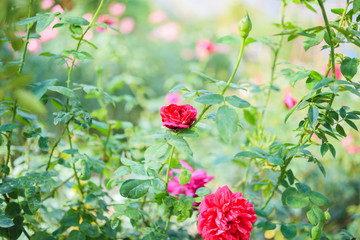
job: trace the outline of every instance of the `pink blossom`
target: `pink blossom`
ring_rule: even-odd
[[[41,48],[41,41],[38,39],[29,39],[29,42],[27,46],[28,51],[34,54],[38,54],[40,52]]]
[[[345,138],[343,138],[341,143],[343,147],[347,147],[348,146],[354,142],[354,139],[352,135],[348,134]]]
[[[293,98],[292,94],[288,92],[289,93],[286,93],[283,99],[284,104],[285,104],[288,109],[292,109],[297,103],[298,102],[297,100]]]
[[[112,14],[114,16],[119,16],[123,15],[126,9],[126,5],[121,3],[116,2],[112,2],[109,6],[109,10],[110,14]]]
[[[92,38],[94,34],[93,31],[89,30],[84,36],[83,39],[88,40],[86,41],[90,41]]]
[[[165,12],[161,11],[154,11],[156,12],[152,12],[149,16],[149,22],[155,24],[159,24],[167,20],[167,14]]]
[[[216,52],[216,48],[215,46],[210,40],[206,39],[202,39],[198,41],[196,45],[196,55],[199,60],[203,60],[207,59],[210,55],[211,54]]]
[[[175,92],[175,93],[172,94],[168,93],[165,98],[165,102],[168,104],[180,104],[182,102],[182,98],[180,94]]]
[[[132,32],[134,30],[135,26],[135,22],[133,18],[127,17],[128,18],[124,18],[120,23],[119,29],[122,34],[128,34]]]
[[[170,172],[170,176],[174,178],[170,179],[172,180],[168,183],[168,192],[175,195],[176,194],[183,194],[187,196],[195,197],[196,195],[196,190],[202,187],[205,187],[205,184],[212,180],[214,177],[210,175],[207,175],[206,171],[202,169],[201,169],[194,171],[192,167],[184,161],[180,160],[181,165],[186,168],[190,170],[192,174],[190,182],[186,184],[180,184],[179,181],[179,177],[174,177],[173,176],[173,172],[178,172],[176,173],[180,174],[181,170],[177,169],[172,169]]]
[[[58,29],[53,27],[56,23],[57,22],[56,20],[46,28],[39,34],[41,35],[40,39],[42,43],[48,42],[49,41],[55,38],[58,34]]]
[[[41,4],[41,8],[43,9],[47,9],[51,7],[55,4],[55,1],[53,0],[42,0]]]
[[[340,66],[341,65],[337,64],[335,66],[335,78],[337,79],[341,79],[342,77]],[[327,65],[323,65],[322,70],[322,71],[325,75],[327,69]],[[327,77],[331,77],[332,71],[332,70],[331,68]]]
[[[54,13],[58,12],[62,14],[64,14],[64,9],[58,4],[54,6],[51,10],[52,13]]]
[[[174,22],[171,22],[164,24],[154,29],[151,34],[154,38],[163,40],[164,41],[169,42],[173,42],[177,40],[179,35],[180,29],[180,25]]]
[[[110,26],[114,27],[115,23],[116,23],[116,19],[106,14],[102,14],[104,15],[99,16],[98,20],[96,21],[101,24],[106,24]],[[105,28],[101,27],[96,27],[96,31],[101,32],[105,31]]]
[[[360,147],[355,146],[357,145],[352,144],[351,145],[347,147],[347,153],[352,154],[352,155],[356,154],[360,152]]]
[[[251,231],[256,220],[255,211],[252,204],[245,199],[240,192],[232,193],[228,186],[218,188],[218,189],[215,193],[205,196],[200,205],[200,213],[198,217],[198,231],[204,240],[249,240]]]
[[[88,22],[92,22],[91,21],[93,17],[93,15],[91,13],[87,13],[82,16],[82,17],[88,21]]]

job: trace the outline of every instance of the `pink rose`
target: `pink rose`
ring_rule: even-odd
[[[123,15],[126,9],[126,5],[121,3],[116,2],[112,2],[109,6],[109,10],[110,14],[112,14],[114,16],[119,16]]]
[[[343,138],[341,143],[343,147],[346,147],[353,143],[354,139],[352,135],[348,134],[350,135],[348,135],[344,138]]]
[[[199,60],[204,60],[208,58],[210,54],[214,53],[216,52],[216,48],[215,46],[210,40],[206,39],[202,39],[198,41],[196,45],[196,55]]]
[[[29,39],[29,42],[27,46],[28,51],[34,54],[38,54],[40,52],[41,48],[41,41],[38,39]]]
[[[54,13],[58,12],[62,14],[64,14],[64,9],[58,4],[54,6],[51,10],[52,13]]]
[[[188,104],[182,105],[171,104],[168,106],[164,106],[160,109],[160,113],[162,120],[162,125],[170,129],[176,129],[189,128],[193,123],[196,119],[197,113],[197,109],[192,106]]]
[[[350,155],[358,154],[356,153],[360,152],[360,148],[353,144],[351,144],[351,145],[347,147],[347,153],[352,154]]]
[[[291,93],[286,93],[284,98],[283,101],[286,106],[288,109],[292,109],[297,103],[298,101],[292,97],[294,96],[291,95]]]
[[[228,186],[218,188],[218,189],[215,193],[205,196],[200,205],[200,213],[198,219],[198,231],[204,240],[248,240],[254,224],[256,220],[255,211],[252,204],[247,201],[247,199],[243,198],[241,193],[239,192],[232,193]]]
[[[167,20],[167,16],[165,12],[159,11],[154,11],[156,12],[152,12],[149,16],[149,22],[154,24],[158,24],[163,22]]]
[[[47,9],[51,7],[55,4],[55,1],[53,0],[42,0],[41,3],[41,8],[43,9]]]
[[[187,184],[180,184],[179,181],[179,177],[174,177],[173,176],[173,172],[177,172],[179,175],[181,171],[180,169],[172,169],[170,172],[170,177],[173,177],[171,180],[168,184],[168,192],[175,195],[176,194],[182,194],[188,196],[195,197],[196,195],[196,190],[202,187],[205,187],[205,184],[212,180],[214,177],[210,175],[207,175],[206,171],[202,169],[201,169],[194,171],[192,167],[184,161],[180,160],[181,165],[186,168],[190,170],[192,174],[191,179]]]
[[[128,34],[132,32],[134,30],[135,26],[135,22],[133,18],[127,17],[128,18],[124,18],[120,23],[119,29],[122,34]]]
[[[177,40],[179,36],[180,29],[180,25],[174,22],[170,22],[165,24],[164,24],[154,29],[151,34],[155,39],[160,39],[167,42],[173,42]]]
[[[178,104],[182,102],[182,98],[180,94],[178,93],[172,93],[174,94],[167,93],[166,97],[165,98],[165,102],[168,104]]]
[[[115,23],[116,23],[116,19],[106,14],[102,14],[104,15],[99,16],[98,20],[96,21],[101,24],[106,24],[112,27],[114,27]],[[98,32],[102,32],[105,31],[105,28],[101,27],[96,27],[96,31]]]

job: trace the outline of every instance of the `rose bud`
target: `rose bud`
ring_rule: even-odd
[[[238,25],[239,35],[244,38],[247,38],[252,28],[252,23],[247,13],[246,16],[239,21]]]

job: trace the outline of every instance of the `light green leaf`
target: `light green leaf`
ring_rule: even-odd
[[[311,191],[309,195],[310,199],[311,202],[318,206],[325,206],[330,204],[331,203],[328,197],[327,197],[321,193],[320,192],[312,191]]]
[[[202,96],[201,96],[195,99],[195,101],[203,104],[210,105],[222,103],[224,101],[224,97],[222,95],[218,94],[207,94]]]
[[[358,66],[359,66],[359,62],[358,59],[354,58],[345,58],[342,62],[340,67],[342,75],[348,80],[350,80],[356,75]]]
[[[250,103],[245,100],[242,99],[234,95],[233,96],[229,96],[225,98],[226,101],[233,106],[239,108],[246,108],[250,106]]]
[[[218,130],[220,135],[223,140],[227,142],[231,141],[231,140],[236,133],[237,129],[238,118],[237,114],[235,110],[225,105],[222,105],[218,110],[216,114],[216,121]]]
[[[190,170],[186,168],[182,168],[180,173],[179,182],[181,184],[188,184],[186,183],[190,182],[192,174]]]
[[[217,43],[225,44],[227,45],[231,45],[238,44],[242,42],[242,38],[240,37],[236,37],[229,35],[222,37],[217,40]]]
[[[174,134],[171,134],[167,135],[167,142],[171,145],[175,147],[178,151],[187,153],[188,154],[192,156],[193,154],[193,153],[188,144],[186,140],[180,136],[172,135]]]

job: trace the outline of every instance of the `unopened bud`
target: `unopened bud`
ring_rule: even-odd
[[[238,24],[238,28],[240,36],[244,38],[246,38],[249,34],[252,28],[252,23],[247,13],[246,16],[241,19]]]

